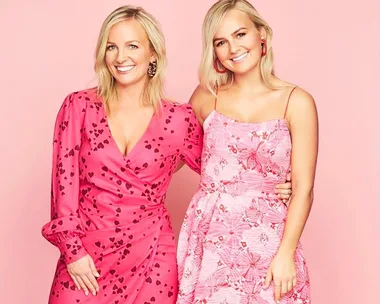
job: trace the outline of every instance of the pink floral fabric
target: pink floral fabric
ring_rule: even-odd
[[[285,120],[281,119],[272,120],[261,123],[249,123],[239,122],[213,110],[204,123],[204,145],[202,157],[202,168],[200,185],[188,208],[179,238],[178,251],[179,276],[180,282],[178,304],[202,303],[229,304],[243,303],[275,304],[273,283],[267,291],[263,287],[267,270],[278,249],[283,234],[287,213],[287,206],[277,199],[274,190],[276,184],[284,182],[290,167],[291,139]],[[298,282],[296,288],[282,298],[281,304],[310,303],[310,288],[308,272],[300,243],[295,254]]]

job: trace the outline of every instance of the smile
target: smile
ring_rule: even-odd
[[[126,66],[116,66],[116,69],[120,72],[128,72],[132,70],[135,66],[136,65],[130,65]]]
[[[248,52],[247,52],[245,53],[244,53],[241,55],[237,57],[232,58],[231,60],[234,62],[238,62],[243,60],[248,54]]]

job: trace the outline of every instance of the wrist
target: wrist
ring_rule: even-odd
[[[58,246],[65,261],[67,265],[68,264],[72,263],[83,257],[88,254],[87,253],[87,252],[83,245],[79,236],[74,236],[73,238],[69,239],[64,242],[59,244]]]
[[[294,258],[296,249],[296,247],[284,245],[281,245],[277,253],[277,255],[280,255],[285,257]]]

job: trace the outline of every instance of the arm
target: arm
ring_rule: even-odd
[[[194,113],[199,123],[202,125],[203,121],[201,113],[201,102],[199,102],[207,96],[205,91],[199,86],[198,86],[193,93],[189,101],[189,105],[191,105],[193,113],[190,113],[191,120],[194,120],[193,114],[194,116]],[[175,172],[179,171],[185,164],[185,160],[182,160],[177,167]],[[196,165],[195,167],[191,165],[189,166],[193,168],[194,172],[195,171],[200,174],[200,166]],[[196,158],[199,156],[194,154],[192,158]],[[201,152],[201,148],[198,152],[200,157]],[[202,130],[202,139],[203,137],[203,128]],[[191,157],[191,154],[188,154],[188,157]],[[194,123],[197,124],[196,120]]]
[[[193,170],[199,174],[201,169],[201,156],[203,144],[203,130],[192,109],[191,105],[183,105],[185,108],[186,114],[185,112],[186,133],[183,146],[181,157],[182,162],[189,166]]]
[[[290,101],[288,111],[288,121],[292,138],[292,153],[291,157],[292,169],[292,177],[293,193],[291,197],[283,237],[278,251],[268,271],[266,281],[266,287],[268,287],[273,277],[275,287],[275,299],[277,300],[296,285],[296,275],[294,261],[294,257],[296,248],[310,212],[314,195],[313,191],[318,149],[318,120],[316,108],[313,98],[306,92],[300,89],[296,89],[293,94]]]
[[[75,261],[86,255],[87,253],[81,242],[81,238],[84,234],[78,214],[79,190],[79,164],[78,159],[81,142],[81,132],[84,116],[82,110],[81,101],[76,99],[75,93],[68,96],[63,103],[57,116],[54,132],[53,151],[53,160],[51,190],[51,221],[42,227],[42,233],[45,238],[54,245],[58,247],[67,264]]]
[[[314,196],[314,182],[318,150],[318,120],[316,107],[313,99],[309,94],[298,89],[294,92],[293,101],[289,106],[289,122],[292,139],[292,151],[291,160],[292,166],[293,188],[284,234],[279,251],[294,255],[299,240],[310,212]]]

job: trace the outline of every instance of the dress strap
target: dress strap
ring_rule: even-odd
[[[217,102],[218,88],[217,86],[215,90],[216,94],[214,101],[214,110],[216,110]]]
[[[295,87],[293,87],[288,96],[287,103],[286,102],[286,107],[285,109],[283,118],[285,119],[289,103],[290,99],[291,96],[293,92],[297,87],[296,85]]]

